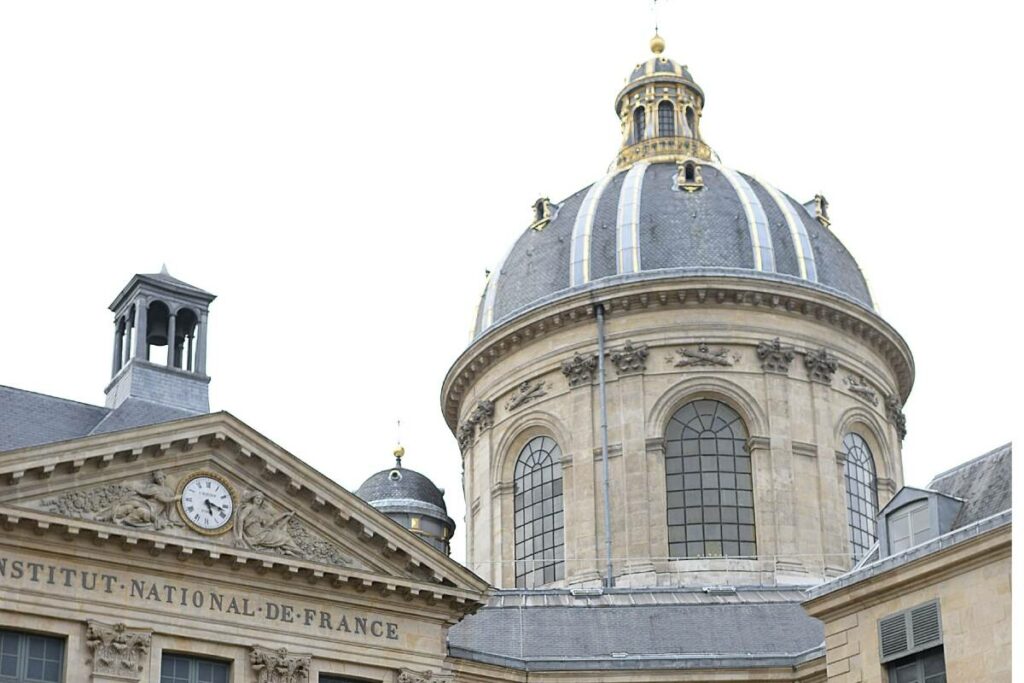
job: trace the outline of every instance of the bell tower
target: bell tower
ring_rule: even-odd
[[[216,296],[175,278],[163,267],[159,273],[135,275],[112,302],[110,309],[114,314],[114,331],[112,378],[105,391],[107,407],[116,408],[131,398],[197,413],[209,412],[208,386],[210,379],[206,373],[206,351],[208,307]]]

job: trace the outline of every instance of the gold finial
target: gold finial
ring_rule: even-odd
[[[654,54],[659,55],[664,51],[665,47],[665,40],[656,33],[650,42],[650,49]]]
[[[394,449],[393,454],[396,460],[396,466],[399,467],[401,466],[401,458],[405,455],[405,450],[403,446],[399,445]]]

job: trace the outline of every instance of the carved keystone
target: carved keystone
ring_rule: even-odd
[[[250,663],[255,674],[257,683],[308,683],[312,654],[289,654],[286,648],[282,647],[275,650],[254,645],[250,651]]]
[[[92,675],[110,676],[132,680],[139,680],[150,649],[152,634],[152,630],[128,629],[123,622],[111,625],[89,620],[85,643],[91,652]]]

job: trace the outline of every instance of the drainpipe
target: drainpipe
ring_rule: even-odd
[[[604,585],[609,588],[613,586],[612,547],[611,524],[609,467],[608,442],[608,425],[606,395],[604,313],[603,304],[596,304],[595,309],[597,320],[599,399],[601,443],[603,474],[604,533],[605,541],[606,571]]]

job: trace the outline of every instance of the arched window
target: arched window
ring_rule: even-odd
[[[876,487],[876,473],[872,454],[866,440],[857,433],[848,433],[843,440],[843,449],[845,456],[845,477],[847,497],[849,535],[852,555],[855,562],[864,556],[877,539],[876,524],[878,509]]]
[[[663,137],[675,135],[675,110],[673,104],[668,101],[662,101],[658,107],[658,120],[659,130],[658,134]]]
[[[552,438],[545,436],[532,438],[521,450],[515,466],[514,478],[515,551],[516,587],[532,588],[544,585],[564,578],[564,523],[561,454],[560,448]]]
[[[748,434],[742,420],[734,410],[720,401],[704,399],[688,403],[673,415],[666,431],[666,460],[667,506],[670,557],[740,556],[753,557],[756,553],[751,461],[746,444]]]
[[[685,121],[688,135],[696,138],[696,131],[695,114],[693,108],[688,106],[685,110]]]
[[[645,109],[642,107],[638,107],[634,110],[633,119],[633,132],[634,142],[639,142],[644,139],[644,135],[646,127]]]
[[[690,183],[695,182],[695,165],[691,162],[687,162],[684,166],[684,176],[685,182]]]

